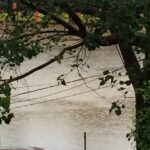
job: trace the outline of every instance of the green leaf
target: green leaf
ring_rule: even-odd
[[[61,81],[61,84],[66,86],[66,82],[63,78]]]
[[[103,73],[103,75],[105,75],[109,74],[109,70],[105,70]]]
[[[11,120],[13,117],[14,119],[14,115],[15,114],[12,113],[8,114],[8,118]]]
[[[117,81],[117,79],[113,81],[114,85]]]
[[[122,108],[125,108],[125,105],[123,103]]]
[[[118,107],[116,102],[113,102],[110,109],[109,108],[109,113],[113,112],[111,111],[117,108]]]
[[[104,79],[100,82],[100,86],[102,86],[106,83]]]
[[[130,133],[127,133],[126,136],[127,138],[130,137]]]
[[[110,75],[107,75],[105,78],[105,82],[108,82],[106,81],[111,80],[111,82],[112,84],[114,80],[114,76]]]
[[[119,116],[121,115],[121,109],[116,109],[118,110],[115,110],[116,115]]]
[[[125,81],[125,83],[127,86],[131,85],[131,81],[129,80],[127,81]]]
[[[6,97],[11,95],[11,89],[9,84],[4,84],[6,85],[0,86],[0,94],[4,94]]]
[[[2,116],[2,120],[7,124],[9,124],[11,120],[12,119],[5,117],[7,116]]]
[[[117,90],[122,91],[126,89],[127,88],[121,87]]]
[[[99,80],[104,80],[104,78],[100,77]]]
[[[122,76],[122,74],[120,73],[118,73],[118,76]]]
[[[0,106],[4,108],[5,109],[9,109],[10,103],[10,97],[1,97],[0,100]]]
[[[126,82],[123,81],[120,81],[119,84],[122,85]]]

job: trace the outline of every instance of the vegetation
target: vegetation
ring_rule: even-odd
[[[68,52],[69,54],[76,53],[76,63],[72,66],[78,68],[84,60],[79,57],[83,47],[90,51],[96,50],[101,46],[119,45],[118,46],[124,62],[124,66],[126,70],[130,80],[124,82],[119,81],[120,85],[126,84],[127,85],[132,84],[135,91],[136,103],[136,116],[135,129],[131,134],[127,134],[128,139],[132,134],[136,142],[136,146],[137,150],[150,150],[150,144],[149,130],[150,122],[150,79],[150,10],[150,1],[148,0],[143,1],[139,0],[123,0],[119,1],[113,0],[87,0],[77,1],[57,0],[46,1],[36,0],[38,1],[21,0],[20,3],[27,8],[23,11],[19,18],[27,18],[21,22],[16,17],[17,9],[13,10],[10,6],[12,4],[8,2],[3,9],[4,12],[8,14],[1,30],[0,49],[0,59],[1,73],[7,65],[11,69],[20,64],[27,59],[31,59],[40,53],[45,49],[52,49],[55,44],[63,43],[66,36],[73,36],[78,38],[78,41],[72,45],[63,45],[64,48],[55,57],[35,68],[19,76],[6,78],[1,75],[0,78],[0,99],[1,113],[0,122],[4,121],[5,123],[9,123],[13,117],[13,114],[9,112],[11,89],[11,83],[21,79],[55,62],[61,63],[64,54]],[[100,79],[100,86],[104,85],[110,79],[112,83],[116,82],[113,77],[108,71],[104,71],[104,78]],[[30,19],[36,9],[45,16],[41,22],[37,22]],[[116,104],[118,103],[113,103],[111,110],[116,109],[116,114],[120,116],[121,107]],[[58,29],[48,28],[51,21],[56,23],[64,28]],[[63,20],[61,16],[62,13],[67,14],[70,21]],[[77,12],[84,14],[85,18],[80,18]],[[139,53],[145,56],[139,60],[137,56]],[[61,83],[65,85],[65,81],[60,78],[62,82]],[[124,91],[123,87],[119,90]],[[44,39],[48,39],[45,42]]]

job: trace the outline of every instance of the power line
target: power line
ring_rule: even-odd
[[[24,92],[11,96],[12,98],[15,97],[29,93],[31,93],[43,90],[55,87],[59,86],[61,85],[56,84],[55,85],[45,86],[47,87],[40,88],[33,90],[29,90],[31,91]],[[67,84],[79,81],[83,80],[81,79],[77,79],[75,80],[74,80],[66,82]],[[83,78],[85,79],[89,79],[95,77],[101,76],[102,74],[98,75],[94,75],[89,77]]]
[[[83,83],[81,84],[76,86],[63,90],[57,92],[51,93],[53,94],[49,94],[42,96],[33,98],[25,100],[21,100],[13,102],[11,103],[14,104],[23,102],[32,101],[37,99],[44,98],[50,96],[51,96],[62,93],[63,92],[64,92],[74,89],[83,85],[85,85],[85,83]],[[96,78],[87,82],[88,83],[92,82],[98,79],[99,78]]]
[[[53,94],[49,94],[42,96],[33,98],[25,100],[21,100],[13,102],[12,103],[12,104],[16,104],[26,102],[32,101],[38,99],[47,97],[51,96],[62,93],[63,92],[68,91],[74,89],[83,85],[84,85],[86,84],[84,83],[81,84],[76,86],[63,90],[57,92],[51,93]],[[96,79],[93,79],[85,83],[87,83],[89,83],[94,81],[98,79],[99,78],[94,78]],[[106,98],[104,96],[98,95],[101,96],[102,98]],[[100,88],[104,88],[106,87],[102,87]],[[110,85],[109,84],[109,86],[110,86]]]
[[[33,98],[25,100],[21,101],[23,100],[13,102],[12,104],[24,103],[25,102],[34,101],[34,100],[43,98],[51,96],[62,93],[63,92],[68,91],[74,89],[83,85],[85,85],[85,83],[83,83],[81,84],[67,89],[52,93],[53,94],[49,94],[42,96]],[[87,82],[88,83],[92,82],[98,79],[99,78],[96,78]],[[101,89],[106,88],[110,86],[110,84],[104,87],[101,87]],[[102,98],[106,98],[104,96],[98,95],[101,96]],[[94,90],[93,88],[92,91]],[[119,84],[119,83],[118,82],[118,84]]]
[[[17,109],[18,108],[30,106],[40,104],[48,102],[56,101],[62,99],[71,97],[83,94],[88,93],[93,91],[94,90],[90,90],[82,92],[81,92],[74,94],[66,96],[61,97],[59,98],[55,98],[47,100],[34,103],[30,104],[28,104],[20,106],[13,107],[10,109]],[[94,89],[95,91],[100,90],[99,87],[98,89]],[[108,87],[109,87],[109,86],[108,85]],[[105,86],[105,88],[106,88],[106,87]]]
[[[47,89],[52,88],[60,85],[56,84],[55,85],[45,86],[47,87],[39,88],[37,89],[24,92],[14,95],[11,96],[12,98],[15,97],[26,94],[35,92]],[[80,79],[82,78],[78,79],[66,82],[67,84],[79,81],[83,80],[83,77],[82,79]],[[87,77],[84,78],[85,79],[89,79],[95,77],[97,77],[102,75],[104,74],[98,74],[100,75],[95,75]],[[119,67],[121,68],[118,68],[119,69],[123,69],[123,67]],[[29,87],[29,86],[28,85],[28,87]],[[117,69],[117,68],[116,68],[116,69]]]
[[[80,95],[91,92],[94,90],[89,90],[87,91],[81,92],[74,94],[72,94],[70,95],[57,98],[55,98],[47,100],[34,103],[30,104],[23,105],[14,107],[10,108],[12,109],[16,109],[24,107],[31,106],[44,103],[48,102],[57,101],[62,99],[71,97]],[[94,89],[95,91],[100,90],[100,88],[96,88],[98,89]],[[101,88],[106,88],[110,86],[109,84],[108,86],[103,87]],[[136,98],[134,97],[126,97],[129,98]]]
[[[38,84],[26,86],[18,86],[14,88],[16,89],[23,88],[32,87],[36,87],[41,86],[50,85],[47,83],[45,84]],[[113,70],[113,69],[118,71],[124,69],[124,66],[120,66],[120,67],[106,68],[101,68],[102,72],[104,70]],[[64,59],[65,59],[65,58],[64,57]]]
[[[116,48],[120,58],[123,64],[124,64],[124,60],[120,51],[120,50],[116,44],[115,46]]]
[[[28,99],[24,101],[17,101],[12,103],[12,104],[16,104],[26,102],[32,101],[38,99],[50,96],[58,94],[63,92],[68,91],[70,90],[81,86],[85,84],[84,83],[79,85],[78,85],[71,88],[60,91],[50,94],[49,94],[42,96],[29,99]],[[86,83],[92,82],[98,79],[98,78],[91,80]],[[105,88],[111,86],[109,85],[105,87],[101,87],[101,88]],[[105,98],[104,96],[99,95],[100,97]],[[93,91],[93,90],[92,89],[92,91]]]
[[[13,107],[10,109],[15,109],[23,107],[32,106],[33,105],[40,104],[48,102],[56,101],[64,98],[67,98],[80,95],[83,94],[88,93],[94,91],[92,90],[94,89],[82,92],[76,93],[77,94],[72,94],[70,95],[57,98],[55,98],[47,100],[34,103],[30,104],[23,105],[19,106]],[[110,85],[107,85],[107,86],[95,89],[94,88],[95,91],[105,88],[110,87]],[[127,97],[130,98],[135,98],[133,97]]]

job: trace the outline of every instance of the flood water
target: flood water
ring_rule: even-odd
[[[125,134],[130,131],[131,124],[134,111],[134,94],[131,86],[129,89],[129,94],[130,98],[127,98],[124,102],[126,107],[122,112],[121,116],[116,116],[113,112],[110,116],[109,111],[112,102],[122,98],[122,93],[118,92],[116,88],[106,87],[97,89],[99,82],[98,78],[105,68],[116,68],[122,66],[122,62],[115,48],[110,47],[100,49],[91,53],[91,55],[88,61],[90,68],[86,68],[86,72],[82,71],[83,77],[88,77],[85,84],[83,80],[68,83],[66,86],[61,85],[57,87],[57,78],[60,74],[64,74],[70,72],[70,66],[72,63],[72,59],[65,59],[61,64],[55,63],[42,70],[37,72],[13,85],[17,88],[12,93],[12,101],[11,108],[15,115],[15,116],[10,125],[3,124],[0,128],[0,146],[15,147],[27,147],[34,146],[43,148],[47,150],[83,150],[84,146],[83,135],[85,131],[87,135],[87,150],[131,150],[131,143],[126,140]],[[36,58],[23,64],[15,73],[20,74],[48,60],[50,54],[41,54]],[[73,81],[77,79],[81,79],[76,71],[73,71],[66,77],[65,81]],[[32,91],[41,88],[46,88],[36,91]],[[52,85],[54,87],[47,87]],[[124,80],[126,77],[123,77]]]

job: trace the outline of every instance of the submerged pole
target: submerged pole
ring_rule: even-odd
[[[84,132],[84,150],[86,150],[86,132]]]

